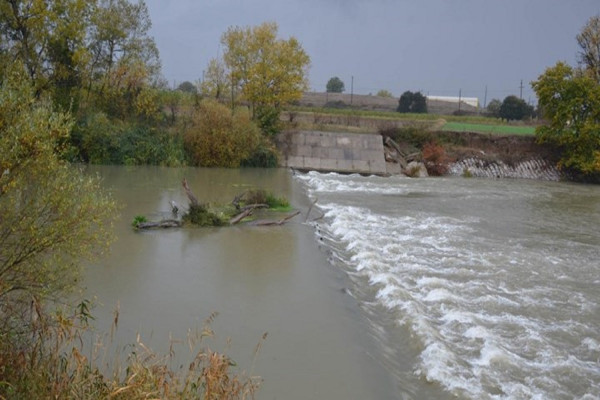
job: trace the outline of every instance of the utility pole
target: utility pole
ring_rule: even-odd
[[[523,84],[523,80],[521,78],[520,85],[520,99],[522,99]]]
[[[459,89],[459,94],[458,107],[458,111],[460,114],[461,108],[461,101],[462,93],[462,89]]]
[[[485,87],[484,102],[483,108],[486,108],[487,102],[487,84]]]
[[[350,103],[352,106],[353,102],[353,86],[354,78],[355,77],[351,76],[351,99]]]

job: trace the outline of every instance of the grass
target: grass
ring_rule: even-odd
[[[132,226],[135,228],[137,228],[139,224],[148,222],[147,218],[143,215],[136,215],[133,220],[132,222]]]
[[[53,317],[39,313],[23,328],[28,334],[16,339],[14,335],[0,336],[0,399],[164,399],[171,400],[196,399],[200,400],[227,399],[252,399],[261,382],[260,378],[232,369],[236,364],[224,353],[211,350],[206,343],[214,334],[209,327],[217,314],[210,315],[203,328],[189,333],[186,343],[172,342],[168,356],[162,356],[154,352],[141,341],[139,334],[135,343],[127,347],[128,353],[125,362],[116,361],[112,367],[102,365],[102,349],[110,348],[97,340],[91,355],[86,356],[83,338],[92,333],[85,320],[91,318],[86,309],[82,312],[69,316],[57,314]],[[185,344],[184,352],[191,356],[191,363],[172,368],[175,347],[178,343]],[[266,333],[255,349],[255,358],[266,338]],[[118,325],[118,309],[114,317],[113,330]]]
[[[287,199],[283,197],[278,197],[271,193],[261,189],[255,190],[250,190],[244,193],[242,199],[244,200],[242,205],[255,204],[266,204],[269,210],[274,211],[290,211],[292,208]]]
[[[521,125],[517,126],[512,125],[484,124],[480,123],[454,122],[448,122],[442,127],[442,131],[466,132],[487,133],[499,135],[525,135],[527,136],[535,134],[535,126],[525,126]]]
[[[441,119],[452,122],[479,123],[484,124],[505,125],[506,123],[497,118],[475,115],[462,115],[462,116],[430,114],[406,113],[402,113],[390,111],[378,111],[370,110],[348,109],[328,108],[314,107],[290,106],[285,111],[292,113],[307,113],[356,116],[368,118],[373,118],[393,120],[418,121],[436,121]]]
[[[514,125],[500,119],[477,115],[449,115],[401,113],[390,111],[381,111],[350,109],[307,107],[296,107],[286,109],[291,120],[294,116],[304,116],[306,122],[306,115],[313,115],[314,122],[304,126],[300,123],[296,122],[296,128],[326,130],[331,127],[327,124],[327,116],[347,117],[348,121],[347,126],[343,125],[345,121],[341,120],[342,125],[330,126],[336,130],[355,131],[359,133],[372,132],[374,128],[379,122],[369,124],[368,121],[379,121],[383,122],[390,121],[394,127],[412,125],[422,130],[456,132],[469,132],[498,135],[518,135],[529,136],[535,134],[535,126],[527,125]],[[367,122],[363,128],[361,122]]]

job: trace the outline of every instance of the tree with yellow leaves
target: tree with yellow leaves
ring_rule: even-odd
[[[75,286],[79,277],[81,259],[107,247],[111,237],[109,221],[114,218],[115,204],[100,188],[97,179],[83,176],[77,169],[61,159],[64,144],[69,132],[71,120],[67,114],[54,112],[49,101],[35,98],[33,86],[22,65],[18,64],[0,72],[0,341],[17,340],[27,333],[33,304],[42,307],[48,300],[59,299]]]
[[[224,61],[234,88],[233,93],[238,92],[243,100],[249,103],[253,117],[265,132],[273,134],[279,118],[281,107],[301,98],[302,94],[308,87],[307,78],[310,59],[296,38],[291,37],[287,40],[277,38],[278,28],[276,23],[270,22],[254,27],[231,27],[223,34],[221,42],[224,47]]]

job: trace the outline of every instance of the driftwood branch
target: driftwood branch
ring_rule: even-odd
[[[242,193],[234,197],[234,198],[232,201],[232,206],[233,204],[238,211],[240,208],[240,204],[239,204],[242,198],[246,195],[247,191],[246,191]]]
[[[251,215],[253,211],[252,207],[243,211],[234,217],[230,219],[229,223],[231,224],[229,225],[234,225],[238,223],[245,218]]]
[[[389,137],[386,137],[385,142],[385,144],[394,149],[397,153],[396,157],[393,158],[395,158],[397,162],[403,169],[407,167],[406,155],[395,141]]]
[[[267,204],[262,204],[258,203],[260,204],[252,204],[244,206],[241,210],[244,211],[247,209],[254,209],[265,208],[269,208],[269,205]]]
[[[279,220],[261,220],[253,222],[252,225],[259,226],[269,226],[282,225],[291,219],[301,213],[299,212],[301,211],[296,211],[296,212]]]
[[[320,213],[322,214],[318,217],[311,220],[311,222],[319,221],[320,220],[324,218],[325,214],[324,213]]]
[[[182,223],[180,221],[176,220],[161,220],[163,221],[155,222],[143,222],[136,224],[136,228],[140,230],[156,229],[163,228],[172,228],[181,227]]]
[[[183,187],[189,199],[191,207],[192,206],[198,206],[199,204],[197,197],[195,196],[189,187],[189,186],[186,179],[184,178],[182,182]]]
[[[313,207],[317,202],[318,200],[318,198],[315,198],[315,199],[310,205],[306,215],[304,223],[305,222],[307,222],[308,218]]]
[[[406,155],[401,149],[399,145],[392,139],[390,137],[386,137],[385,140],[385,144],[393,148],[397,151],[400,156],[405,157]]]

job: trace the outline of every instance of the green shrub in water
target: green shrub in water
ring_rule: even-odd
[[[221,226],[225,225],[226,221],[225,220],[209,210],[206,205],[199,204],[197,205],[190,205],[189,211],[183,217],[184,222],[193,224],[199,226]]]
[[[132,226],[135,228],[137,228],[139,224],[143,223],[148,222],[147,218],[143,215],[136,215],[133,220],[132,222]]]

